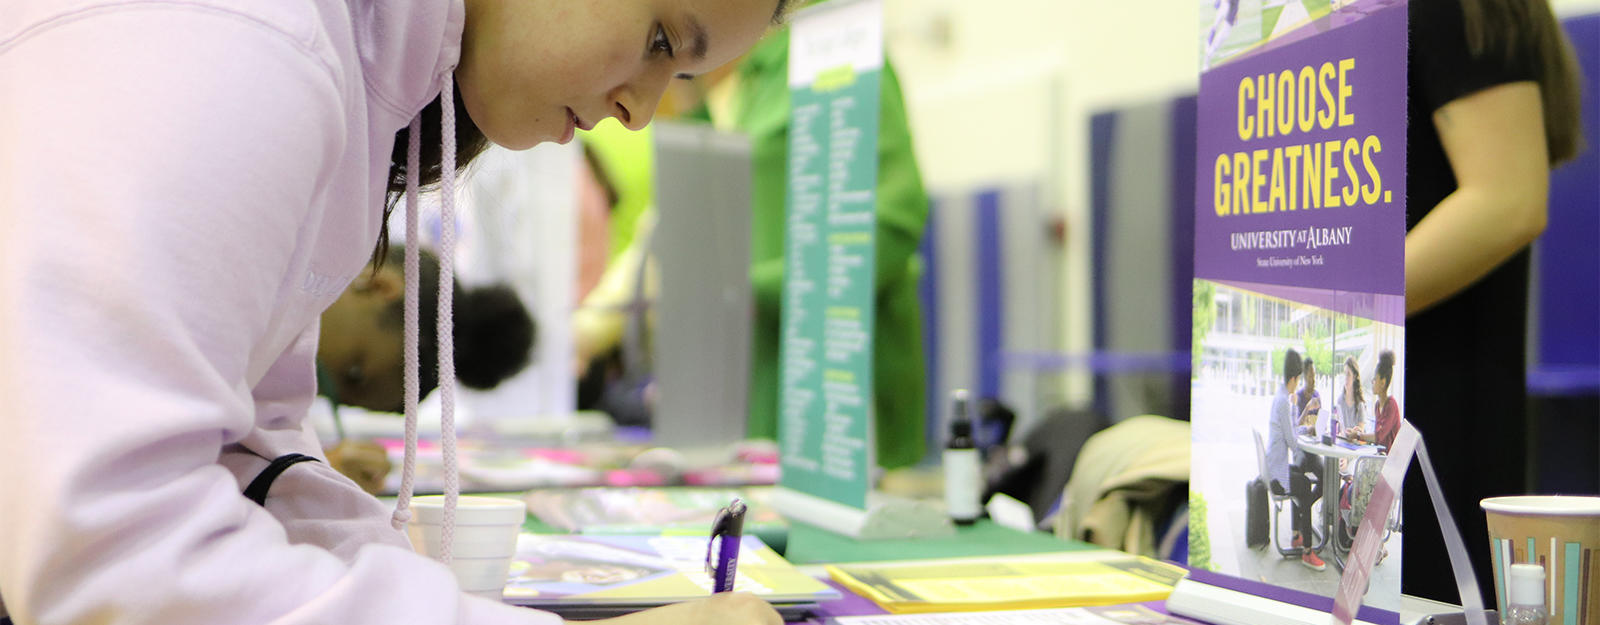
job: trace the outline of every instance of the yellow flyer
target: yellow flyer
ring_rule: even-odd
[[[1055,608],[1120,604],[1164,599],[1186,572],[1182,567],[1116,551],[1100,550],[1021,557],[973,558],[915,562],[898,562],[827,566],[833,579],[894,613],[908,613]]]

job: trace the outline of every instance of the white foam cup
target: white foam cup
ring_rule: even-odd
[[[457,503],[453,532],[451,569],[463,591],[481,596],[498,598],[507,581],[510,564],[515,554],[517,537],[526,515],[526,504],[520,500],[489,497],[460,496]],[[421,496],[412,499],[412,519],[407,525],[407,533],[415,551],[436,560],[440,558],[444,509],[444,496]]]

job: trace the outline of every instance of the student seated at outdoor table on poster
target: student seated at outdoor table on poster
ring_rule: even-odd
[[[1392,446],[1397,435],[1400,419],[1400,410],[1397,400],[1388,393],[1393,376],[1395,357],[1393,351],[1385,350],[1380,354],[1373,381],[1373,390],[1377,407],[1375,411],[1376,419],[1375,432],[1367,433],[1361,425],[1353,426],[1344,430],[1344,437],[1352,440],[1380,445],[1386,450]]]
[[[1303,376],[1304,386],[1294,394],[1296,411],[1299,416],[1298,423],[1302,426],[1315,426],[1312,437],[1318,437],[1329,431],[1320,420],[1321,399],[1316,389],[1316,371],[1313,358],[1308,357],[1303,362],[1304,372]]]
[[[1334,412],[1336,426],[1342,424],[1352,428],[1366,427],[1367,411],[1361,385],[1361,378],[1355,357],[1347,357],[1344,363],[1344,380],[1340,394],[1336,400]],[[1339,432],[1342,437],[1347,430],[1335,427],[1334,431]]]
[[[1315,539],[1312,529],[1311,506],[1319,495],[1316,476],[1321,472],[1318,459],[1301,451],[1295,441],[1297,430],[1292,396],[1302,373],[1303,365],[1299,353],[1291,349],[1284,354],[1281,383],[1271,405],[1266,457],[1270,480],[1269,486],[1275,493],[1290,493],[1293,500],[1291,507],[1295,526],[1293,547],[1303,547],[1301,560],[1304,565],[1315,570],[1325,570],[1325,563],[1311,548]],[[1294,459],[1293,466],[1288,462],[1292,452]]]
[[[1352,430],[1360,430],[1367,427],[1367,410],[1361,384],[1359,368],[1354,356],[1345,358],[1343,381],[1335,402],[1333,413],[1329,420],[1330,432],[1337,436],[1339,444],[1347,446],[1359,444],[1361,442],[1352,440],[1348,434]],[[1353,471],[1352,459],[1340,459],[1339,464],[1340,473],[1347,483]],[[1344,424],[1355,424],[1348,427],[1340,427]]]
[[[1376,432],[1367,435],[1362,425],[1351,426],[1343,432],[1343,437],[1353,441],[1375,444],[1382,447],[1377,458],[1359,458],[1341,486],[1340,510],[1348,538],[1352,540],[1363,516],[1372,491],[1379,478],[1383,463],[1379,461],[1393,444],[1398,432],[1400,413],[1397,400],[1388,394],[1395,360],[1394,352],[1386,350],[1380,354],[1373,381],[1373,389],[1378,407],[1376,411]],[[1352,381],[1350,385],[1359,406],[1361,395],[1354,359],[1349,359],[1346,364]],[[1380,560],[1388,554],[1385,548],[1380,554]]]

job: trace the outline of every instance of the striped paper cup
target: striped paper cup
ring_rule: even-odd
[[[1489,497],[1481,502],[1487,517],[1498,605],[1503,614],[1508,606],[1508,573],[1512,564],[1529,563],[1541,565],[1546,571],[1546,605],[1551,625],[1600,625],[1600,496],[1530,496]]]

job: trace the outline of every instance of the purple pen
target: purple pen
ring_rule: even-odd
[[[713,581],[713,593],[730,592],[734,587],[738,555],[742,541],[742,529],[746,506],[740,499],[736,498],[727,507],[720,510],[713,522],[707,556],[707,571]]]

